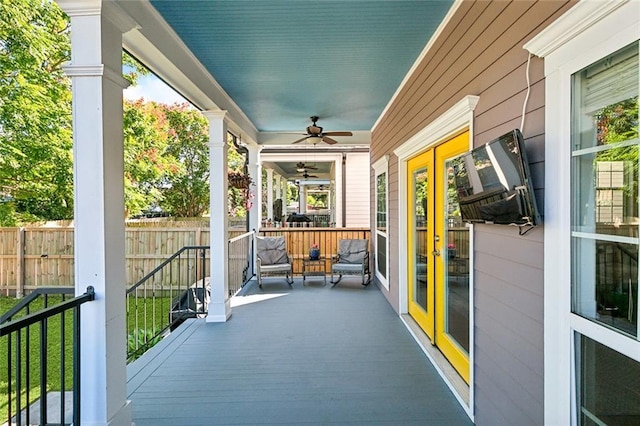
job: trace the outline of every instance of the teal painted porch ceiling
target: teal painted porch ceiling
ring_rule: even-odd
[[[302,131],[310,124],[309,116],[320,116],[318,123],[326,131],[352,130],[370,130],[452,5],[450,0],[378,1],[347,0],[343,1],[267,0],[178,1],[150,0],[152,4],[192,52],[260,131]]]

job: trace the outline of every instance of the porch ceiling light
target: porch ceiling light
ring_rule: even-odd
[[[318,136],[313,136],[306,139],[312,144],[315,145],[321,142],[322,142],[322,138]]]

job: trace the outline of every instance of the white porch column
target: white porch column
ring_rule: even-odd
[[[210,281],[210,302],[208,308],[207,322],[226,322],[231,315],[231,310],[228,292],[228,198],[227,153],[228,149],[227,142],[227,126],[225,121],[226,111],[203,111],[203,115],[209,120],[210,173]]]
[[[302,214],[306,214],[306,208],[307,210],[306,201],[306,195],[307,185],[299,185],[299,213]]]
[[[253,206],[249,211],[249,230],[258,230],[260,226],[261,214],[261,178],[260,180],[261,170],[259,163],[259,147],[253,144],[247,146],[248,150],[248,158],[249,162],[248,166],[249,170],[249,174],[253,181],[255,186],[252,190],[254,193]]]
[[[273,169],[266,169],[267,175],[267,218],[273,221],[273,192],[274,194],[273,187]]]
[[[94,287],[96,295],[95,301],[84,304],[81,310],[81,424],[86,425],[131,425],[131,406],[127,400],[126,379],[125,283],[124,168],[122,91],[128,84],[122,77],[122,34],[132,28],[125,28],[130,21],[118,19],[114,6],[98,0],[58,0],[59,5],[71,17],[71,61],[64,69],[72,79],[73,120],[75,256],[75,282],[76,294],[82,294],[89,285]]]
[[[279,175],[278,174],[276,178],[275,191],[275,199],[277,199],[281,198],[281,176]]]
[[[286,218],[287,214],[287,195],[288,193],[287,180],[285,177],[281,176],[280,180],[281,192],[281,196],[283,203],[283,214]]]

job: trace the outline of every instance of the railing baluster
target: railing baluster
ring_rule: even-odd
[[[16,334],[16,424],[21,426],[22,422],[22,417],[21,413],[22,409],[21,392],[22,386],[21,355],[22,342],[21,335],[21,330],[18,330]]]
[[[201,256],[201,279],[202,289],[201,287],[202,295],[202,305],[198,310],[196,304],[196,310],[201,313],[205,312],[204,302],[206,299],[206,289],[205,278],[206,272],[205,274],[206,268],[205,270],[206,264],[206,249],[202,248],[200,256]],[[196,289],[196,297],[197,299],[198,293]],[[195,299],[194,297],[194,303],[197,303]]]
[[[66,342],[65,325],[65,314],[64,310],[61,314],[60,328],[61,338],[63,342],[60,348],[60,375],[61,379],[60,394],[60,421],[63,425],[65,422],[64,414],[65,410],[65,390],[66,386],[65,379],[65,375],[66,371],[65,366],[65,349],[66,345],[63,343]]]
[[[41,320],[40,325],[40,391],[40,418],[41,424],[48,424],[47,413],[47,322],[46,318]]]
[[[77,306],[73,311],[73,341],[72,345],[73,359],[73,367],[74,371],[73,378],[73,425],[80,425],[81,392],[80,367],[81,369],[80,350],[80,341],[81,337],[80,328],[81,324],[80,311],[80,306]]]
[[[7,375],[8,381],[7,385],[8,393],[7,398],[8,396],[8,415],[7,424],[11,425],[12,409],[12,370],[11,366],[12,362],[12,335],[7,336]]]
[[[26,398],[27,404],[29,404],[30,398],[30,364],[31,366],[30,359],[30,341],[31,343],[30,336],[30,331],[31,327],[26,327],[25,333],[26,345],[26,354],[25,377],[25,381],[27,385],[26,388]],[[25,421],[28,426],[30,423],[30,411],[28,408],[26,411],[26,417]],[[27,308],[27,314],[29,311],[28,306]]]

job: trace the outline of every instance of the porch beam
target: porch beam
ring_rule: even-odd
[[[206,322],[225,322],[231,317],[231,310],[228,291],[229,287],[228,282],[228,192],[227,159],[228,153],[226,111],[215,110],[202,112],[209,122],[210,176],[210,299]]]

